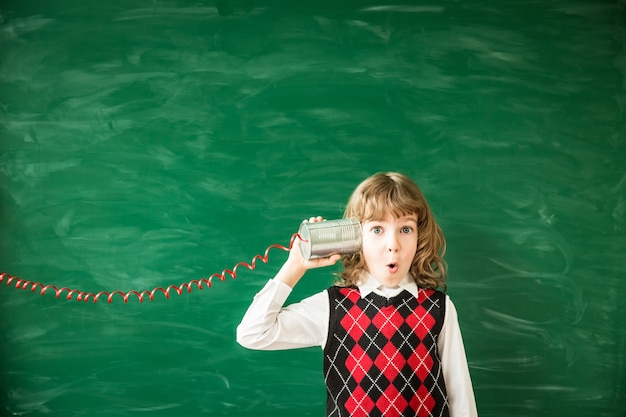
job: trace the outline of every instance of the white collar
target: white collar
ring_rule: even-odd
[[[376,290],[382,288],[386,288],[375,279],[375,278],[368,274],[364,282],[359,282],[358,287],[360,292],[361,298],[365,297]],[[417,285],[415,281],[410,274],[407,274],[402,280],[397,286],[411,293],[414,297],[418,297],[418,289]]]

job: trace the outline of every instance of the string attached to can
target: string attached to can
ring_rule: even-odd
[[[219,278],[222,282],[226,281],[228,275],[235,280],[237,276],[237,271],[240,267],[244,267],[250,270],[256,269],[257,261],[261,261],[266,265],[269,260],[269,252],[273,249],[278,249],[289,252],[293,246],[295,238],[305,241],[297,232],[291,238],[289,247],[277,244],[273,244],[267,247],[263,255],[258,254],[253,257],[250,263],[242,262],[237,263],[232,269],[226,269],[219,273],[215,273],[207,278],[195,279],[187,283],[183,283],[179,285],[170,285],[166,287],[157,287],[151,290],[147,290],[139,291],[133,290],[125,292],[117,290],[111,292],[103,291],[96,293],[86,292],[81,290],[64,287],[58,288],[57,286],[50,284],[45,285],[39,282],[28,281],[6,273],[0,273],[0,282],[5,282],[8,287],[15,282],[15,289],[29,290],[34,293],[38,290],[42,297],[47,291],[54,291],[57,300],[62,294],[67,292],[66,299],[71,300],[75,295],[77,301],[87,302],[92,301],[95,303],[102,298],[106,298],[108,303],[112,303],[114,296],[120,296],[126,304],[131,297],[135,297],[141,304],[146,298],[150,301],[154,301],[155,295],[161,292],[168,300],[172,291],[180,295],[186,290],[189,294],[195,286],[199,291],[205,287],[210,288],[214,278]]]

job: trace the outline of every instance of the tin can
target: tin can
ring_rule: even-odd
[[[340,219],[317,222],[308,222],[302,223],[298,232],[301,238],[300,246],[302,254],[305,259],[313,259],[327,257],[333,254],[348,254],[358,252],[362,245],[362,232],[360,222],[354,219]]]

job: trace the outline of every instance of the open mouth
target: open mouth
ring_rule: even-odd
[[[389,272],[394,273],[398,270],[398,264],[396,263],[390,263],[386,265]]]

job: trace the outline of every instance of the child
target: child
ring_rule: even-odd
[[[277,274],[256,296],[237,329],[237,340],[242,346],[252,349],[272,350],[320,346],[324,355],[324,374],[327,391],[326,416],[428,416],[473,417],[477,415],[473,391],[455,308],[448,296],[436,289],[442,287],[445,291],[446,265],[444,259],[445,239],[420,190],[411,179],[399,173],[379,173],[363,181],[353,193],[346,208],[345,217],[358,219],[362,223],[363,243],[360,253],[342,256],[343,270],[337,285],[289,306],[282,307],[290,292],[308,269],[332,265],[340,259],[340,254],[326,258],[306,260],[301,255],[299,240],[295,239],[287,260]],[[309,220],[313,222],[324,221],[320,216]]]

